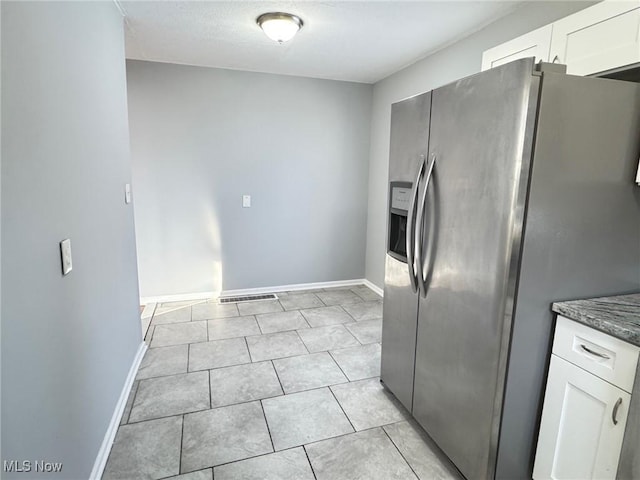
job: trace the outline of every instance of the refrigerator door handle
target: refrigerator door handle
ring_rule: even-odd
[[[427,196],[431,180],[437,157],[435,153],[431,155],[431,161],[429,164],[426,175],[425,187],[422,194],[417,217],[417,228],[415,229],[416,249],[416,263],[418,272],[417,273],[419,288],[423,297],[426,297],[427,289],[425,282],[425,272],[423,272],[423,256],[422,239],[423,223]]]
[[[407,220],[406,244],[407,258],[407,262],[411,286],[414,293],[418,290],[417,279],[414,263],[417,266],[415,254],[415,244],[414,240],[415,234],[416,211],[419,187],[420,182],[424,172],[426,160],[424,155],[420,155],[420,163],[411,194],[411,202]]]

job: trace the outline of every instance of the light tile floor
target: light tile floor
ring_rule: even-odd
[[[279,293],[279,300],[222,305],[207,301],[158,304],[146,340],[150,345],[139,369],[102,479],[258,480],[449,479],[461,478],[401,405],[379,382],[382,303],[380,297],[365,286]]]

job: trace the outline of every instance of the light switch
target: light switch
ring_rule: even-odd
[[[128,182],[126,185],[125,183],[125,202],[126,204],[130,204],[131,202],[131,186]]]
[[[249,195],[243,195],[242,198],[242,204],[243,208],[250,208],[251,206],[251,196]]]
[[[71,272],[72,268],[72,261],[71,246],[70,239],[66,239],[60,242],[60,249],[62,265],[62,270],[63,276]]]

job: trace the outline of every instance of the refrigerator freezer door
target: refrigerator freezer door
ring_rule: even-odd
[[[495,468],[500,412],[522,225],[539,79],[532,74],[533,59],[524,59],[456,82],[433,91],[429,153],[438,157],[427,199],[424,237],[427,241],[424,268],[427,274],[426,298],[420,298],[415,373],[413,415],[467,478],[492,478]]]
[[[426,155],[428,146],[431,97],[431,91],[393,104],[391,110],[391,128],[389,162],[389,182],[399,181],[404,182],[414,182],[416,173],[418,169],[420,156]]]
[[[381,357],[381,379],[407,409],[411,410],[412,405],[418,298],[411,286],[408,265],[387,254],[386,261],[383,312],[382,350]],[[389,174],[389,182],[410,182],[415,185],[419,164],[427,153],[431,100],[431,91],[392,105]]]
[[[385,385],[410,412],[412,407],[414,366],[418,303],[417,293],[413,292],[410,284],[407,264],[398,260],[387,254],[386,258],[385,273],[381,362],[381,380]]]

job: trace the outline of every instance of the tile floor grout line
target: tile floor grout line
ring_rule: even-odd
[[[138,425],[147,422],[176,417],[182,416],[190,414],[204,412],[211,410],[213,408],[203,408],[198,410],[176,413],[170,414],[156,417],[148,418],[129,423],[126,425]],[[246,403],[248,402],[243,402]]]
[[[344,307],[343,305],[335,305],[339,308],[346,314],[352,318],[353,318]]]
[[[127,418],[124,424],[129,424],[129,422],[135,401],[139,389],[140,381],[142,380],[135,380],[134,378],[135,387],[135,391],[133,392],[133,396],[131,404],[131,408],[130,408],[128,413],[127,414]]]
[[[357,340],[360,345],[361,346],[366,345],[360,341],[354,333],[350,330],[348,326],[350,324],[345,324],[345,327],[350,334]],[[355,323],[357,324],[357,320]]]
[[[368,301],[360,295],[356,290],[355,288],[350,288],[350,291],[353,292],[353,293],[364,301]]]
[[[273,440],[268,421],[267,420],[266,415],[262,401],[262,399],[259,400],[259,401],[263,415],[263,417],[265,424],[266,425],[272,448],[272,452],[269,453],[274,453],[276,452]]]
[[[305,393],[309,392],[314,391],[330,388],[330,385],[322,385],[324,386],[319,386],[307,389],[308,390],[302,390],[294,392],[292,392],[289,394],[285,394],[284,396],[290,396],[301,393]],[[333,384],[333,386],[344,385],[350,382],[344,382],[337,384]],[[284,395],[271,397],[269,398],[278,398],[283,396]]]
[[[332,354],[331,351],[327,351],[327,352],[331,358],[338,367],[347,380],[348,383],[350,383],[353,381],[350,378],[342,368],[339,363]],[[347,347],[350,348],[354,348],[352,347]]]
[[[211,370],[207,370],[208,374],[209,394],[209,408],[212,409],[212,400],[211,381]]]
[[[305,314],[304,313],[305,310],[312,310],[309,308],[305,308],[307,309],[299,309],[300,314],[302,315],[306,322],[310,325],[308,320]],[[316,307],[319,308],[325,308],[323,307]],[[312,326],[311,328],[313,328]]]
[[[287,394],[280,379],[277,369],[273,360],[269,360],[271,363],[277,378],[280,385],[280,387],[283,393],[283,395],[285,395]]]
[[[290,358],[307,355],[326,352],[328,350],[319,350],[321,351],[303,353],[301,354],[295,354],[281,357],[267,358],[262,359],[255,362],[250,362],[253,363],[257,363],[272,360],[277,360]],[[348,348],[353,348],[361,346],[359,345],[351,347],[345,347]],[[225,367],[220,367],[223,368]]]
[[[357,346],[361,346],[363,345],[357,338],[345,325],[346,324],[341,324],[349,335],[357,342],[358,342],[359,345],[354,345],[354,347]]]
[[[131,422],[131,416],[135,406],[136,399],[138,398],[137,396],[140,391],[140,386],[143,381],[148,380],[146,379],[142,379],[137,382],[138,383],[134,397],[132,401],[131,408],[128,415],[127,424],[131,424],[140,423],[138,422]]]
[[[207,467],[202,469],[191,472],[189,472],[186,474],[180,474],[177,476],[185,475],[193,473],[203,472],[206,470],[211,470],[214,468],[212,467]],[[157,480],[171,480],[175,479],[176,476],[174,475],[169,475],[171,476],[162,477],[158,479],[154,479]]]
[[[149,337],[148,343],[149,347],[147,348],[152,348],[152,341],[155,334],[156,325],[150,325],[150,329],[151,331]]]
[[[160,378],[170,376],[179,375],[187,373],[195,373],[205,371],[218,370],[220,369],[232,367],[244,365],[248,365],[254,363],[259,363],[250,361],[241,363],[233,364],[207,368],[207,367],[195,370],[182,373],[160,375],[153,377],[149,377],[148,379],[156,378]]]
[[[299,310],[296,310],[300,316],[301,316],[305,323],[309,328],[313,328],[309,322],[306,318],[302,313],[301,309],[297,309]]]
[[[334,391],[332,390],[331,386],[326,387],[331,393],[333,397],[339,406],[345,417],[346,417],[354,431],[350,433],[354,433],[358,432],[353,424],[350,419],[340,402],[335,395]],[[348,382],[346,383],[350,383],[352,382]]]
[[[249,358],[250,360],[249,364],[257,363],[259,362],[255,362],[251,353],[251,351],[248,344],[247,337],[248,336],[243,336],[242,338],[244,339],[245,343],[245,345],[249,354]],[[257,323],[257,320],[256,321]]]
[[[386,436],[390,441],[407,465],[411,470],[417,479],[419,480],[420,478],[416,471],[415,471],[413,467],[404,455],[400,449],[393,440],[384,427],[387,425],[384,425],[380,427]]]
[[[356,318],[346,309],[341,305],[340,305],[347,314],[348,316],[352,318],[353,322],[357,323],[358,322]]]
[[[358,435],[362,433],[377,429],[383,429],[383,426],[375,426],[371,427],[368,427],[361,430],[337,435],[332,437],[329,437],[318,440],[312,441],[306,444],[296,446],[290,448],[295,448],[299,446],[304,446],[304,447],[320,443],[331,440],[333,440],[354,435]],[[401,423],[399,422],[393,422],[396,423]]]
[[[260,399],[255,399],[247,400],[235,403],[229,404],[213,407],[204,408],[197,410],[167,415],[140,420],[135,422],[129,423],[126,425],[136,425],[151,421],[170,418],[175,417],[192,414],[206,412],[212,410],[217,410],[223,408],[230,407],[252,403],[259,401],[282,397],[285,396],[278,394]],[[317,390],[324,387],[318,387],[311,390]],[[293,392],[296,393],[303,393],[301,392]]]
[[[307,346],[297,330],[294,330],[299,339],[302,343],[303,346],[307,352],[308,353],[318,353],[316,352],[310,352]]]
[[[265,333],[258,319],[258,316],[261,314],[254,314],[255,319],[259,329],[260,333],[260,335],[265,335]]]
[[[302,445],[303,451],[304,451],[308,462],[312,472],[312,474],[315,480],[317,480],[317,477],[315,471],[311,462],[305,445]]]
[[[181,429],[179,457],[179,468],[178,475],[182,474],[182,458],[183,448],[184,430],[185,416],[183,413],[181,416]]]
[[[289,447],[285,449],[280,450],[271,452],[263,453],[241,459],[235,460],[230,461],[201,469],[204,470],[209,468],[213,469],[215,468],[233,464],[242,462],[246,460],[250,460],[276,454],[303,447],[303,445],[296,445],[298,446]],[[191,473],[193,472],[188,472]],[[171,478],[173,477],[168,477]]]

